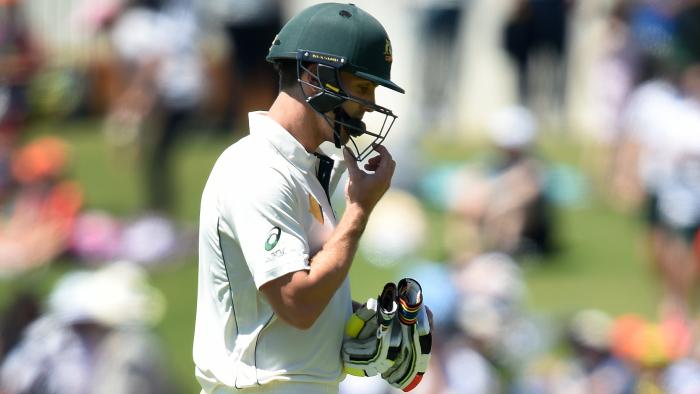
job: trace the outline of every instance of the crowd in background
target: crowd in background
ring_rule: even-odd
[[[444,122],[458,110],[450,79],[459,75],[465,60],[456,54],[477,0],[427,0],[416,3],[415,40],[426,48],[420,63],[418,133],[410,133],[393,146],[411,171],[397,172],[397,182],[378,205],[361,243],[362,254],[373,264],[388,265],[410,260],[416,264],[405,275],[419,279],[436,320],[431,367],[415,393],[700,393],[700,359],[695,295],[700,277],[700,4],[692,0],[613,0],[596,2],[557,0],[513,0],[499,33],[498,48],[511,63],[517,93],[511,104],[483,116],[486,150],[464,162],[428,168],[412,149],[434,132],[445,138]],[[39,37],[34,35],[22,0],[0,0],[0,276],[12,278],[62,258],[88,265],[61,278],[45,303],[31,294],[16,294],[0,318],[0,393],[175,392],[150,329],[163,313],[164,300],[148,283],[146,269],[194,251],[191,234],[171,219],[178,205],[173,169],[174,147],[203,122],[238,137],[246,127],[247,111],[267,108],[277,92],[276,76],[263,57],[285,17],[283,1],[235,0],[198,4],[192,0],[87,0],[71,11],[71,23],[82,23],[93,33],[94,45],[107,49],[60,78],[51,77],[52,63]],[[649,320],[632,314],[614,317],[597,310],[582,310],[562,326],[527,311],[527,287],[519,261],[530,255],[548,256],[559,252],[557,212],[584,197],[579,173],[544,160],[536,148],[547,133],[567,133],[565,103],[572,93],[567,75],[574,67],[570,49],[572,31],[592,15],[604,15],[597,20],[602,39],[595,59],[588,59],[597,118],[585,139],[584,170],[612,206],[631,215],[644,215],[651,266],[663,290],[657,319]],[[105,144],[121,159],[139,162],[146,193],[143,210],[125,218],[84,203],[84,187],[71,179],[72,151],[59,134],[26,135],[32,120],[67,115],[100,118]],[[443,262],[419,261],[421,244],[432,237],[426,208],[444,216]],[[344,393],[388,393],[391,389],[378,379],[348,379],[340,386]],[[213,34],[210,23],[226,49],[221,57],[208,53],[202,36]],[[56,89],[60,99],[50,101]]]

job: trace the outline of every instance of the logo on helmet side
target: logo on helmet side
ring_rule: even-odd
[[[392,54],[392,47],[389,39],[387,37],[385,40],[384,57],[386,62],[391,63],[392,63],[393,59]]]

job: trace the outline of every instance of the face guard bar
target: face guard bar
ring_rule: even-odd
[[[306,85],[318,90],[315,94],[305,98],[310,106],[323,117],[334,130],[334,143],[337,148],[341,148],[341,132],[343,128],[348,132],[352,146],[350,150],[356,161],[362,161],[373,151],[375,146],[380,145],[384,142],[397,117],[389,109],[346,93],[340,78],[339,69],[346,64],[345,58],[311,51],[300,50],[297,54],[297,79],[301,88]],[[350,101],[360,104],[369,112],[376,112],[384,116],[381,126],[378,132],[367,130],[365,123],[360,119],[351,117],[341,106],[346,101]],[[354,137],[359,137],[363,135],[368,135],[374,138],[372,142],[360,146]],[[312,78],[314,83],[303,81],[301,77],[302,71],[306,71]],[[308,68],[303,63],[317,63],[317,69],[315,73]],[[326,113],[333,112],[335,120],[331,119]]]

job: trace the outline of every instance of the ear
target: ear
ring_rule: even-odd
[[[303,81],[316,85],[317,83],[315,76],[317,75],[318,67],[319,66],[315,63],[311,63],[309,64],[303,68],[301,70],[301,76],[300,76]]]
[[[301,69],[301,73],[300,77],[303,82],[306,82],[302,86],[302,93],[305,97],[309,97],[314,95],[319,92],[318,85],[319,87],[319,82],[316,77],[318,70],[318,66],[316,63],[312,63],[305,67]]]

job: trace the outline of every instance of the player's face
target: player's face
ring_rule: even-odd
[[[375,93],[376,85],[370,81],[345,72],[340,72],[341,85],[347,94],[354,97],[368,102],[374,104],[375,100]],[[365,112],[371,112],[373,109],[354,101],[348,100],[341,104],[346,113],[353,118],[360,119],[364,116]],[[341,136],[341,142],[343,145],[347,143],[350,137],[349,132],[342,127]],[[328,116],[335,117],[332,113]]]
[[[355,98],[369,103],[374,104],[375,100],[375,90],[377,85],[372,82],[349,73],[344,72],[340,72],[340,82],[345,93]],[[364,116],[365,112],[371,112],[372,108],[352,100],[346,100],[342,105],[343,110],[351,117],[356,119],[360,119]],[[302,77],[306,83],[302,88],[305,96],[311,96],[317,93],[317,89],[313,87],[317,82],[313,79],[312,74],[316,73],[316,65],[311,65],[309,69],[310,73],[304,73]],[[325,141],[334,141],[334,135],[333,127],[327,123],[325,119],[319,117],[318,122],[318,126]],[[343,145],[349,141],[350,135],[344,127],[341,130],[340,142]],[[328,119],[335,119],[334,111],[330,111],[324,114]]]
[[[376,85],[372,82],[349,73],[341,72],[340,74],[343,87],[349,95],[361,99],[370,103],[374,104],[375,100],[375,93]],[[371,109],[359,103],[351,101],[346,101],[342,106],[349,115],[355,118],[361,119],[365,112],[371,112]]]

